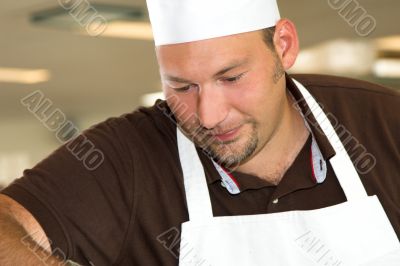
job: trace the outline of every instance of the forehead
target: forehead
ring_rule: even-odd
[[[240,58],[255,52],[261,48],[265,49],[265,42],[264,44],[261,31],[256,31],[252,32],[249,32],[203,40],[192,42],[157,46],[156,49],[157,59],[161,68],[185,67],[189,64],[207,64],[211,65],[214,61],[231,60],[235,57]]]

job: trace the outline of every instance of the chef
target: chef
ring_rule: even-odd
[[[96,125],[57,150],[4,190],[0,198],[0,263],[38,265],[44,261],[59,260],[66,264],[74,261],[83,265],[398,265],[400,261],[400,166],[399,120],[400,102],[399,92],[359,80],[317,75],[289,75],[285,72],[295,63],[299,48],[295,25],[289,20],[280,18],[276,0],[199,1],[189,0],[147,0],[165,99],[157,101],[153,107],[139,109]],[[73,155],[82,150],[88,138],[104,155],[104,161],[97,169],[88,169]]]

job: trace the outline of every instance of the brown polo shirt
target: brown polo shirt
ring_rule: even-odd
[[[59,148],[32,169],[24,171],[23,176],[1,192],[21,203],[31,212],[43,227],[54,249],[59,248],[57,253],[84,265],[178,265],[180,224],[188,220],[182,174],[178,156],[175,121],[165,102],[160,101],[152,108],[142,108],[117,118],[112,118],[89,129],[82,134],[104,153],[104,161],[98,168],[89,170],[76,155],[83,147],[79,138]],[[398,236],[400,237],[400,99],[399,92],[366,82],[329,76],[311,75],[292,75],[308,89],[327,113],[357,169],[368,194],[378,196]],[[221,184],[220,177],[209,158],[198,148],[198,152],[205,169],[214,216],[242,215],[316,209],[338,204],[346,200],[329,162],[325,182],[317,183],[313,177],[310,159],[311,141],[310,137],[280,183],[275,186],[255,176],[237,172],[232,172],[240,187],[240,193],[232,196]],[[334,155],[334,151],[318,127],[293,82],[287,76],[287,88],[299,102],[299,106],[307,119],[324,158],[329,159]]]

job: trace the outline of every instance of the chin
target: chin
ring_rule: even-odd
[[[213,158],[215,162],[227,168],[232,169],[240,165],[244,161],[248,160],[252,156],[256,149],[258,145],[258,138],[254,135],[248,137],[245,141],[241,141],[241,137],[235,140],[229,141],[229,143],[214,143],[206,148],[206,152]]]

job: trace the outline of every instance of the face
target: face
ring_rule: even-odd
[[[187,43],[159,46],[156,50],[164,92],[169,106],[174,114],[179,125],[185,134],[206,151],[219,163],[229,168],[247,161],[257,154],[271,139],[281,120],[286,96],[284,77],[284,71],[277,55],[267,47],[264,42],[260,31],[246,33]]]

